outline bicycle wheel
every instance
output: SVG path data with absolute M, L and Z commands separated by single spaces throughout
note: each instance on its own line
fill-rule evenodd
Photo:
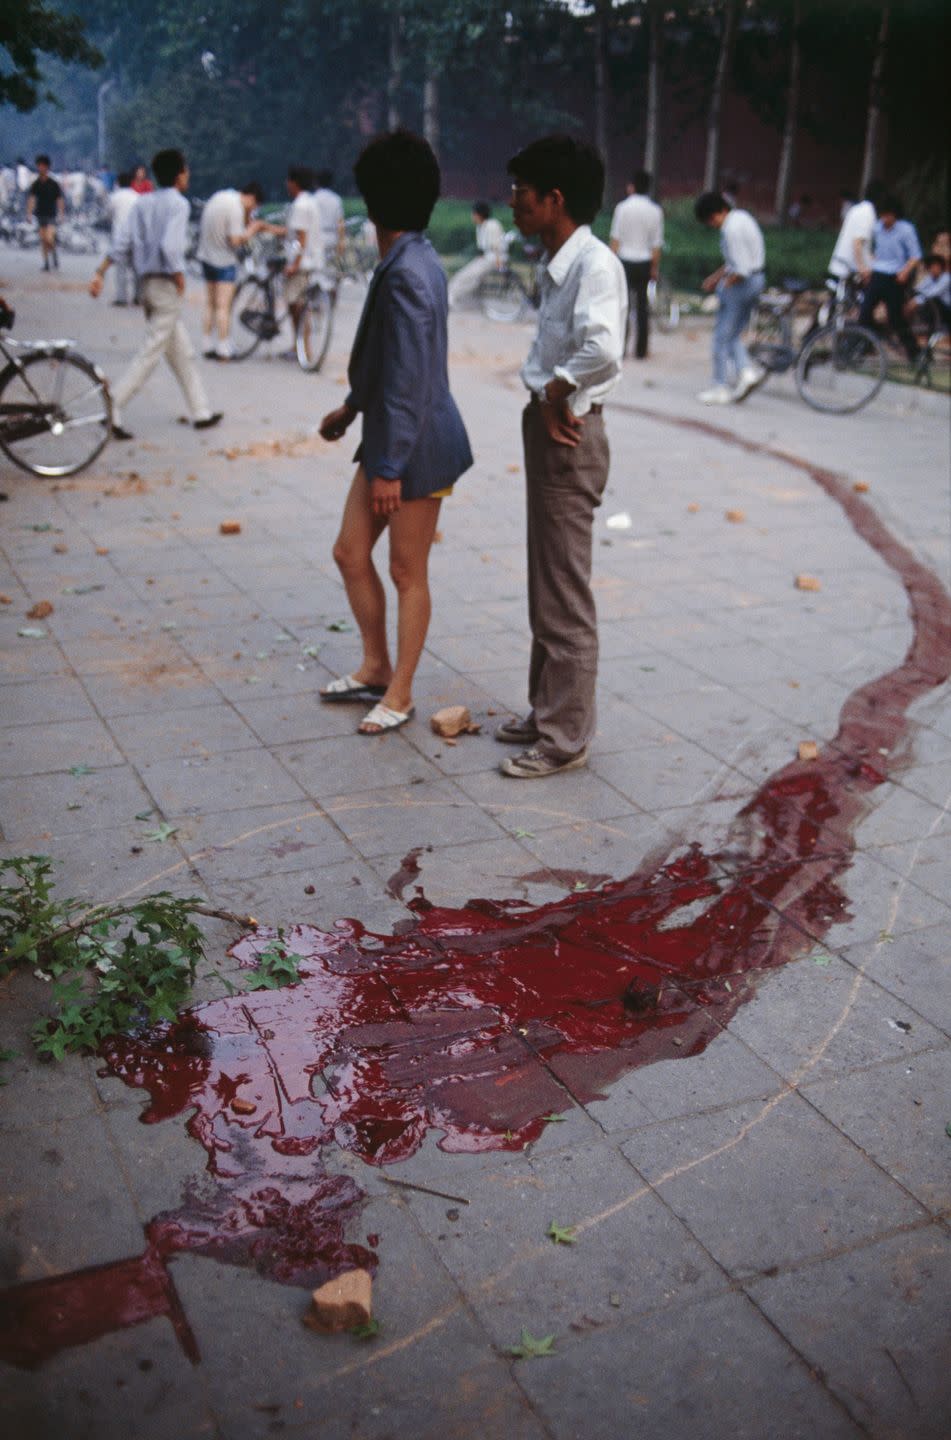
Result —
M 869 331 L 851 323 L 827 327 L 815 333 L 803 346 L 796 367 L 796 385 L 802 398 L 813 408 L 821 412 L 842 414 L 855 412 L 871 401 L 881 388 L 887 374 L 887 359 L 880 341 Z
M 793 365 L 795 358 L 795 351 L 792 345 L 788 322 L 786 316 L 768 307 L 759 307 L 755 313 L 753 336 L 747 346 L 750 355 L 770 373 L 783 373 Z
M 244 359 L 254 351 L 263 339 L 270 339 L 277 333 L 269 287 L 255 276 L 249 276 L 237 286 L 232 300 L 229 336 L 234 360 Z
M 296 337 L 296 352 L 299 365 L 305 372 L 312 373 L 319 370 L 327 352 L 331 337 L 335 296 L 314 285 L 307 292 L 299 319 Z
M 76 353 L 58 347 L 28 353 L 0 374 L 0 448 L 18 467 L 44 479 L 70 476 L 93 462 L 111 437 L 112 407 L 107 383 L 99 368 Z
M 487 318 L 504 323 L 512 323 L 519 319 L 527 302 L 525 291 L 518 277 L 512 271 L 492 271 L 484 277 L 479 287 L 479 302 L 483 313 Z
M 662 278 L 656 282 L 651 281 L 648 288 L 649 303 L 653 319 L 662 333 L 670 333 L 678 327 L 680 316 L 680 305 L 667 281 Z

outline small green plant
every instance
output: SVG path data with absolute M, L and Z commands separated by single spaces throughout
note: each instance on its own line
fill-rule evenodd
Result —
M 535 1337 L 524 1327 L 521 1332 L 520 1342 L 516 1345 L 509 1347 L 505 1353 L 514 1358 L 524 1360 L 549 1357 L 554 1354 L 555 1335 L 551 1334 L 543 1337 Z
M 257 967 L 254 975 L 247 985 L 247 990 L 275 989 L 298 983 L 300 979 L 299 966 L 302 957 L 286 949 L 283 940 L 283 931 L 278 929 L 278 938 L 265 947 L 257 956 Z
M 0 861 L 0 964 L 0 977 L 25 964 L 52 987 L 53 1014 L 36 1023 L 31 1035 L 39 1054 L 61 1060 L 67 1053 L 95 1049 L 108 1036 L 171 1021 L 188 1000 L 203 953 L 203 937 L 194 917 L 211 916 L 244 926 L 254 925 L 250 918 L 210 908 L 200 897 L 179 897 L 159 891 L 132 905 L 89 905 L 74 897 L 63 899 L 53 896 L 52 860 L 44 855 L 27 855 Z M 280 973 L 272 966 L 268 974 Z

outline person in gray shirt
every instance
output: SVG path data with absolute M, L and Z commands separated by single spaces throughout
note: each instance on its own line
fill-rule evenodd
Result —
M 101 294 L 105 273 L 114 262 L 130 263 L 142 283 L 142 299 L 147 325 L 146 342 L 113 388 L 113 436 L 127 440 L 134 437 L 121 425 L 124 406 L 140 390 L 164 356 L 181 386 L 195 429 L 211 428 L 221 420 L 222 412 L 212 412 L 196 363 L 195 351 L 181 317 L 185 294 L 185 256 L 190 209 L 184 195 L 190 178 L 186 158 L 179 149 L 165 149 L 153 156 L 152 167 L 159 189 L 141 195 L 110 252 L 98 268 L 88 290 L 94 299 Z

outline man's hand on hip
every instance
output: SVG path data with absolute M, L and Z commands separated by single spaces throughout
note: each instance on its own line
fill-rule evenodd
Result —
M 572 448 L 576 447 L 579 443 L 584 422 L 569 410 L 565 400 L 557 403 L 543 402 L 541 406 L 542 417 L 549 436 L 555 443 Z

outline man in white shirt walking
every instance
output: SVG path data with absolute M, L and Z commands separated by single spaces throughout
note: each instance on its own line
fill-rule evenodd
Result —
M 615 208 L 610 231 L 610 247 L 619 257 L 623 265 L 636 318 L 635 358 L 647 358 L 649 324 L 648 283 L 658 281 L 664 234 L 663 210 L 649 196 L 651 177 L 648 171 L 639 168 L 627 183 L 627 198 Z
M 720 192 L 704 192 L 694 204 L 695 217 L 704 225 L 719 232 L 723 264 L 703 281 L 702 289 L 718 294 L 719 308 L 713 338 L 714 385 L 698 394 L 702 404 L 714 405 L 741 402 L 768 377 L 764 367 L 754 364 L 741 338 L 749 323 L 753 309 L 765 285 L 765 243 L 761 229 L 749 211 L 732 208 Z
M 499 267 L 505 250 L 505 236 L 501 223 L 493 217 L 488 202 L 480 200 L 473 205 L 472 214 L 478 256 L 461 267 L 450 280 L 448 292 L 450 310 L 475 295 L 484 276 Z
M 250 181 L 239 189 L 228 188 L 215 192 L 205 204 L 201 217 L 197 258 L 201 264 L 206 287 L 206 298 L 203 322 L 203 349 L 205 358 L 229 361 L 233 353 L 229 337 L 231 307 L 237 276 L 237 252 L 263 227 L 263 223 L 254 219 L 254 212 L 263 199 L 263 189 L 257 181 Z
M 317 224 L 312 239 L 312 269 L 319 272 L 327 269 L 334 255 L 342 255 L 345 241 L 344 207 L 341 197 L 333 189 L 333 173 L 328 169 L 319 169 L 316 174 L 316 183 L 313 195 L 317 216 Z
M 111 192 L 108 202 L 111 224 L 111 244 L 113 249 L 118 249 L 124 228 L 128 225 L 130 215 L 139 197 L 131 187 L 131 171 L 118 174 L 116 188 Z M 134 300 L 136 281 L 129 262 L 123 261 L 116 264 L 114 305 L 124 306 Z
M 591 587 L 593 517 L 606 485 L 610 458 L 601 407 L 620 377 L 627 307 L 627 286 L 621 263 L 589 229 L 603 201 L 604 167 L 596 149 L 571 137 L 555 135 L 534 142 L 510 160 L 507 171 L 513 178 L 511 204 L 516 227 L 525 237 L 540 237 L 548 257 L 542 277 L 538 332 L 520 375 L 531 395 L 522 420 L 526 476 L 529 618 L 532 635 L 527 716 L 504 723 L 495 734 L 499 741 L 528 747 L 499 767 L 510 778 L 543 778 L 584 765 L 596 725 L 595 696 L 598 655 L 597 617 Z
M 105 256 L 88 288 L 93 298 L 99 298 L 106 272 L 114 262 L 130 260 L 142 284 L 142 299 L 147 325 L 146 343 L 113 388 L 113 435 L 122 441 L 134 438 L 122 425 L 122 409 L 150 377 L 163 355 L 180 384 L 196 429 L 211 428 L 223 418 L 221 412 L 212 412 L 196 363 L 194 349 L 181 318 L 185 294 L 185 255 L 189 209 L 185 196 L 189 180 L 187 161 L 179 149 L 166 149 L 153 156 L 152 167 L 159 189 L 140 195 L 114 252 Z

